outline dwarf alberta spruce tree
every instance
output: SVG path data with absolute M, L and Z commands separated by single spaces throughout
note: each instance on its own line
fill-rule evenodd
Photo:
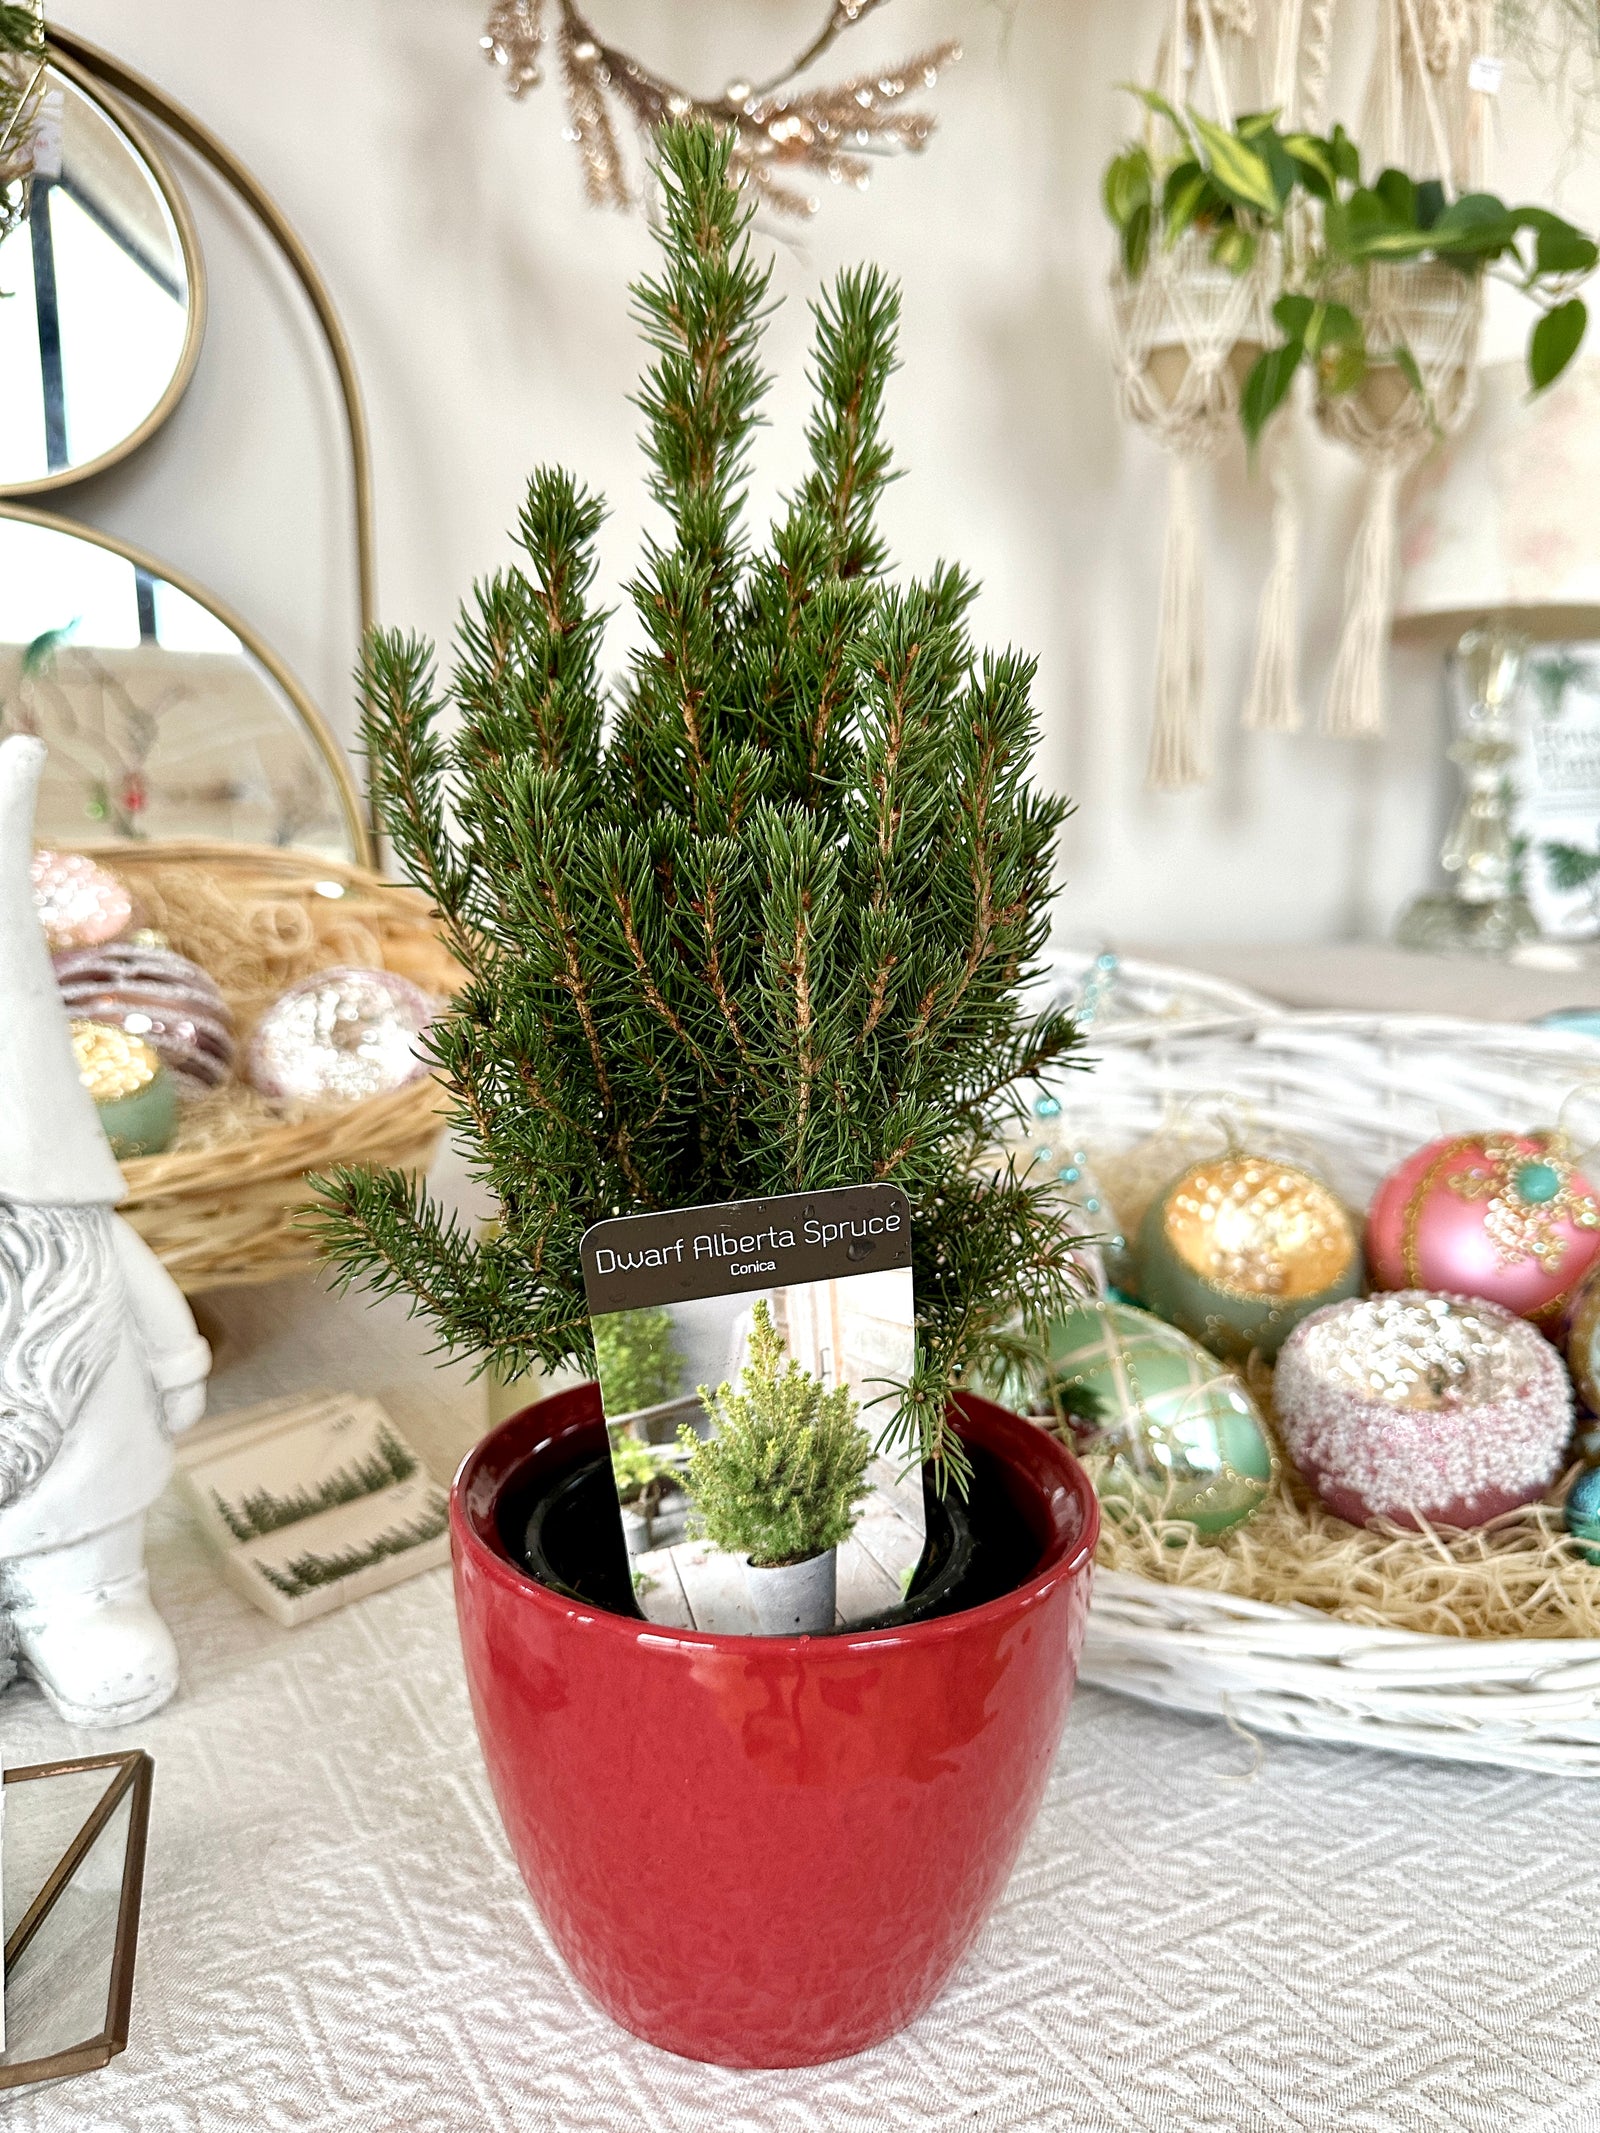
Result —
M 757 1568 L 795 1563 L 839 1546 L 854 1528 L 871 1450 L 870 1438 L 857 1421 L 857 1404 L 847 1384 L 830 1390 L 792 1358 L 785 1363 L 784 1346 L 764 1298 L 754 1305 L 748 1358 L 737 1391 L 726 1381 L 714 1391 L 698 1388 L 715 1433 L 706 1441 L 684 1424 L 678 1442 L 690 1456 L 686 1483 L 705 1534 L 718 1549 L 747 1556 Z
M 961 1472 L 945 1400 L 992 1328 L 1016 1312 L 1042 1323 L 1071 1293 L 1070 1218 L 1045 1186 L 983 1161 L 1016 1100 L 1010 1084 L 1070 1050 L 1075 1032 L 1067 1015 L 1023 1016 L 1019 992 L 1047 935 L 1054 841 L 1067 808 L 1030 788 L 1032 661 L 973 652 L 963 621 L 976 588 L 953 566 L 905 587 L 889 583 L 874 512 L 891 467 L 880 425 L 899 299 L 876 269 L 846 272 L 816 309 L 810 468 L 759 551 L 742 525 L 748 445 L 767 383 L 756 359 L 770 276 L 753 258 L 723 135 L 698 126 L 661 135 L 662 270 L 634 292 L 652 360 L 640 395 L 652 493 L 667 517 L 631 589 L 644 640 L 611 703 L 597 665 L 606 615 L 591 603 L 601 505 L 562 471 L 536 472 L 518 528 L 525 560 L 479 588 L 462 622 L 450 690 L 438 692 L 431 646 L 377 633 L 364 654 L 365 740 L 376 803 L 404 872 L 432 898 L 466 983 L 431 1039 L 461 1141 L 499 1204 L 494 1234 L 476 1239 L 400 1173 L 341 1170 L 321 1184 L 321 1242 L 346 1279 L 411 1296 L 449 1349 L 518 1370 L 594 1359 L 578 1255 L 584 1229 L 606 1216 L 882 1180 L 903 1186 L 913 1207 L 919 1358 L 887 1436 Z

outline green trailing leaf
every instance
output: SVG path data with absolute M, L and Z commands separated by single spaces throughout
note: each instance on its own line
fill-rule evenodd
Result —
M 1134 210 L 1123 229 L 1123 259 L 1124 269 L 1129 279 L 1137 279 L 1143 272 L 1148 255 L 1153 211 L 1147 203 Z
M 1331 197 L 1339 180 L 1337 161 L 1332 144 L 1306 132 L 1294 132 L 1282 137 L 1284 150 L 1293 162 L 1299 166 L 1301 181 L 1317 198 L 1325 200 Z
M 1211 246 L 1211 258 L 1237 277 L 1248 272 L 1256 257 L 1257 239 L 1253 233 L 1230 223 L 1219 230 Z
M 1153 189 L 1153 172 L 1149 156 L 1142 144 L 1134 144 L 1110 162 L 1103 179 L 1103 200 L 1110 219 L 1120 228 L 1124 228 L 1136 209 L 1150 206 Z
M 1410 348 L 1402 343 L 1394 349 L 1388 358 L 1401 370 L 1414 394 L 1426 404 L 1429 397 L 1426 385 L 1414 355 Z
M 1391 222 L 1413 230 L 1418 227 L 1416 187 L 1408 174 L 1396 168 L 1390 167 L 1384 169 L 1374 181 L 1372 189 Z
M 1562 218 L 1542 208 L 1524 207 L 1517 210 L 1515 218 L 1519 226 L 1534 231 L 1536 238 L 1534 274 L 1552 278 L 1589 273 L 1598 262 L 1595 242 Z
M 1146 87 L 1131 83 L 1121 83 L 1120 87 L 1135 97 L 1153 114 L 1166 120 L 1180 139 L 1187 144 L 1191 137 L 1187 121 L 1163 95 Z
M 1318 379 L 1321 390 L 1330 397 L 1339 397 L 1355 389 L 1365 378 L 1368 368 L 1368 357 L 1358 329 L 1358 337 L 1328 348 L 1319 361 Z
M 1528 367 L 1531 387 L 1536 393 L 1546 388 L 1560 375 L 1578 351 L 1584 337 L 1587 321 L 1587 309 L 1582 299 L 1574 297 L 1544 313 L 1534 328 L 1529 344 Z
M 1193 130 L 1206 150 L 1210 173 L 1224 192 L 1244 206 L 1257 208 L 1266 215 L 1277 216 L 1284 203 L 1274 182 L 1271 165 L 1265 155 L 1233 133 L 1193 111 L 1190 115 Z
M 1187 159 L 1168 174 L 1163 194 L 1163 216 L 1166 241 L 1171 245 L 1190 227 L 1207 205 L 1220 205 L 1208 174 L 1195 160 Z
M 1268 422 L 1286 397 L 1305 352 L 1303 343 L 1292 340 L 1279 347 L 1266 350 L 1257 359 L 1247 377 L 1241 398 L 1241 414 L 1246 437 L 1252 448 L 1257 444 Z

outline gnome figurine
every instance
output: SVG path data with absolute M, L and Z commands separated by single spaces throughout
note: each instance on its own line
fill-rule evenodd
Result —
M 37 739 L 19 735 L 0 742 L 0 1638 L 68 1722 L 106 1727 L 138 1720 L 165 1704 L 178 1684 L 177 1654 L 171 1635 L 150 1600 L 143 1560 L 144 1517 L 174 1465 L 170 1437 L 202 1415 L 210 1356 L 180 1291 L 152 1252 L 112 1209 L 126 1189 L 90 1097 L 78 1078 L 65 1014 L 33 901 L 30 879 L 34 801 L 46 750 Z

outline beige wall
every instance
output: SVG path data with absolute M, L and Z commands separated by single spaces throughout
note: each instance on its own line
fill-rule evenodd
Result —
M 942 127 L 921 164 L 885 165 L 867 195 L 829 194 L 814 225 L 782 241 L 777 286 L 791 299 L 772 334 L 771 357 L 784 374 L 758 457 L 757 499 L 765 506 L 796 464 L 804 292 L 834 263 L 874 254 L 905 284 L 905 332 L 893 423 L 909 472 L 886 511 L 899 556 L 913 568 L 956 553 L 985 578 L 979 629 L 1039 654 L 1044 778 L 1080 803 L 1064 843 L 1063 935 L 1080 940 L 1313 939 L 1379 929 L 1426 873 L 1440 810 L 1437 670 L 1416 654 L 1397 665 L 1394 732 L 1366 747 L 1232 731 L 1266 551 L 1266 508 L 1235 457 L 1214 482 L 1207 549 L 1223 777 L 1205 793 L 1154 798 L 1141 789 L 1165 475 L 1158 453 L 1116 421 L 1104 343 L 1098 168 L 1126 122 L 1125 102 L 1107 85 L 1149 66 L 1156 0 L 899 0 L 856 37 L 863 62 L 954 32 L 969 56 L 937 94 Z M 381 605 L 386 619 L 442 632 L 467 581 L 499 560 L 528 467 L 559 456 L 611 495 L 603 565 L 613 595 L 635 554 L 643 507 L 627 394 L 636 364 L 624 286 L 650 253 L 641 224 L 586 208 L 554 90 L 511 104 L 476 52 L 480 8 L 468 0 L 61 0 L 59 19 L 117 48 L 219 130 L 277 194 L 323 266 L 354 338 L 376 437 Z M 214 280 L 215 314 L 196 384 L 169 430 L 134 464 L 80 493 L 85 514 L 187 567 L 255 621 L 348 731 L 352 618 L 334 406 L 293 297 L 201 173 L 190 183 Z M 608 30 L 706 86 L 780 63 L 821 12 L 816 0 L 593 1 Z M 1309 436 L 1302 454 L 1317 510 L 1307 541 L 1306 666 L 1314 695 L 1326 671 L 1357 498 L 1347 462 Z M 1548 184 L 1560 145 L 1551 127 L 1513 117 L 1509 184 Z M 1568 208 L 1597 205 L 1592 170 L 1569 172 Z

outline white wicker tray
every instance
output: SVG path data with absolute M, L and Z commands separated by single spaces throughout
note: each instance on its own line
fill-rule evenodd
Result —
M 1570 1033 L 1434 1017 L 1255 1011 L 1207 1020 L 1160 1012 L 1161 972 L 1145 965 L 1140 980 L 1155 1012 L 1090 1025 L 1093 1070 L 1052 1078 L 1065 1131 L 1104 1148 L 1122 1149 L 1178 1116 L 1226 1112 L 1243 1128 L 1317 1143 L 1333 1185 L 1359 1210 L 1391 1167 L 1430 1137 L 1488 1126 L 1519 1131 L 1563 1119 L 1580 1147 L 1600 1140 L 1600 1042 Z M 1080 1672 L 1083 1679 L 1176 1708 L 1225 1716 L 1247 1728 L 1533 1770 L 1600 1776 L 1600 1640 L 1465 1640 L 1350 1625 L 1306 1608 L 1274 1605 L 1100 1570 Z M 1190 973 L 1167 972 L 1172 999 L 1187 1001 Z

